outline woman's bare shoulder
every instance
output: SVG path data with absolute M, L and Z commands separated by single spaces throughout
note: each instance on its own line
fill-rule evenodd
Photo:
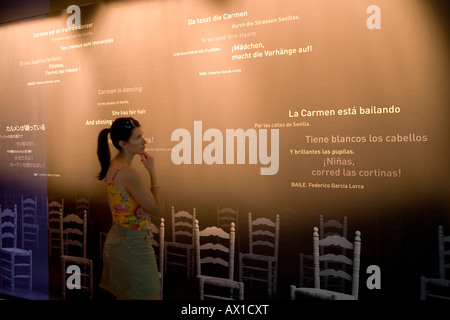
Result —
M 125 165 L 121 167 L 117 174 L 116 179 L 118 179 L 122 181 L 127 181 L 134 180 L 139 178 L 138 170 L 130 165 Z

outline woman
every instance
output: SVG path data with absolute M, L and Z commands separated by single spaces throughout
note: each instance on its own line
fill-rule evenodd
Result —
M 160 299 L 160 281 L 154 251 L 151 243 L 153 236 L 150 229 L 150 217 L 161 213 L 159 207 L 160 201 L 159 188 L 155 171 L 153 158 L 145 152 L 145 142 L 142 129 L 138 121 L 131 118 L 118 118 L 112 124 L 110 129 L 104 129 L 99 133 L 97 154 L 101 165 L 101 171 L 98 176 L 99 180 L 105 180 L 106 193 L 111 208 L 113 224 L 105 241 L 103 255 L 103 269 L 100 287 L 112 293 L 118 299 Z M 149 187 L 145 184 L 144 180 L 131 165 L 135 155 L 139 155 L 144 166 L 148 172 L 151 183 Z M 108 142 L 109 133 L 113 144 L 119 153 L 111 160 Z

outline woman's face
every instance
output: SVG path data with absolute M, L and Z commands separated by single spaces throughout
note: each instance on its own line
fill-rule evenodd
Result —
M 144 153 L 146 141 L 143 136 L 143 132 L 141 127 L 135 127 L 132 132 L 132 134 L 130 138 L 126 143 L 125 141 L 125 146 L 124 148 L 129 152 L 133 154 L 140 154 Z

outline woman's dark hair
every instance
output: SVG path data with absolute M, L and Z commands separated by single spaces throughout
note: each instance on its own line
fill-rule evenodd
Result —
M 125 118 L 117 118 L 112 124 L 110 128 L 104 129 L 99 133 L 98 140 L 98 144 L 97 153 L 99 161 L 101 165 L 101 170 L 98 176 L 98 180 L 103 180 L 106 175 L 108 169 L 110 164 L 111 158 L 108 141 L 108 133 L 110 133 L 111 139 L 113 144 L 119 151 L 123 148 L 119 145 L 119 141 L 128 141 L 132 134 L 133 128 L 140 127 L 140 123 L 136 120 L 130 117 Z

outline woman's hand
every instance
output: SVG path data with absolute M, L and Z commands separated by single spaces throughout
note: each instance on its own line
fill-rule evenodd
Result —
M 150 154 L 143 152 L 145 153 L 140 154 L 141 160 L 141 161 L 144 165 L 146 169 L 150 171 L 154 170 L 154 159 Z
M 150 219 L 150 213 L 146 212 L 142 207 L 138 207 L 135 212 L 135 216 L 140 219 Z

